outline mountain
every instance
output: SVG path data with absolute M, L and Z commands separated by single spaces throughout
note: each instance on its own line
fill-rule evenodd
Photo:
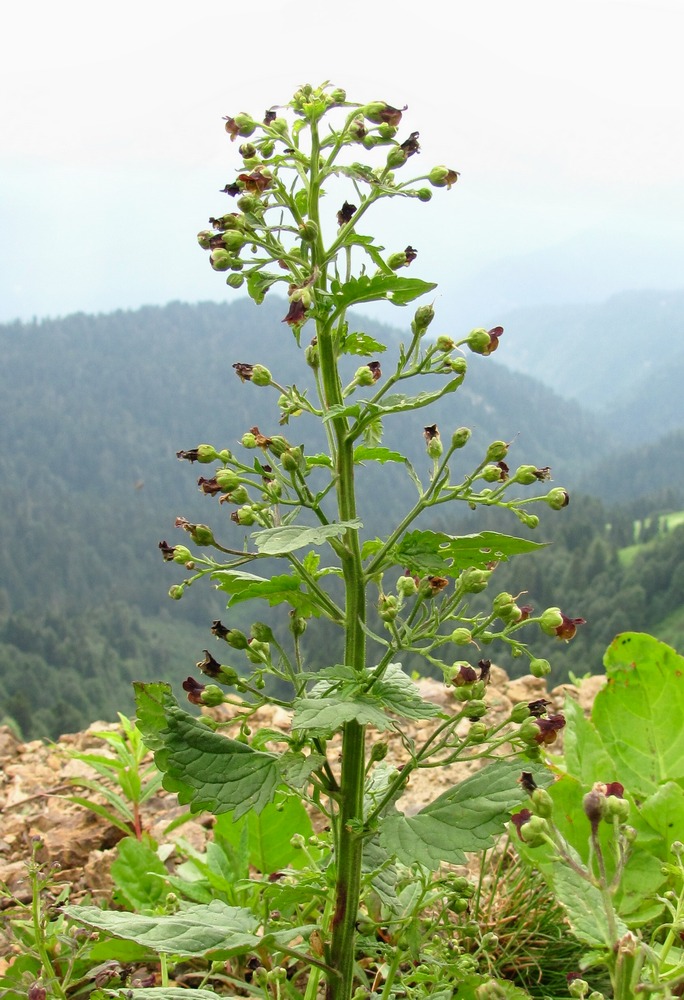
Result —
M 202 468 L 175 461 L 176 452 L 207 442 L 236 451 L 243 433 L 257 424 L 266 434 L 282 433 L 310 454 L 322 445 L 318 424 L 303 415 L 280 427 L 275 391 L 239 381 L 231 365 L 237 362 L 266 364 L 278 382 L 312 390 L 312 375 L 283 320 L 287 306 L 274 296 L 257 309 L 247 298 L 228 304 L 172 305 L 0 326 L 0 507 L 3 513 L 3 544 L 0 548 L 0 715 L 14 719 L 25 735 L 53 734 L 130 708 L 130 679 L 165 676 L 176 682 L 189 672 L 211 638 L 207 623 L 225 613 L 225 603 L 209 587 L 193 588 L 179 604 L 168 601 L 167 589 L 184 577 L 179 567 L 162 563 L 158 543 L 179 544 L 186 536 L 173 525 L 177 516 L 212 524 L 223 544 L 241 547 L 247 533 L 195 485 Z M 606 422 L 524 372 L 508 370 L 512 332 L 509 327 L 496 358 L 469 357 L 465 385 L 437 405 L 387 422 L 385 444 L 403 449 L 424 481 L 429 473 L 423 430 L 436 421 L 445 437 L 461 424 L 473 427 L 473 437 L 458 459 L 466 470 L 478 464 L 492 439 L 511 441 L 509 462 L 552 466 L 554 483 L 572 489 L 591 468 L 619 461 L 620 450 Z M 413 486 L 395 463 L 360 470 L 364 534 L 382 534 L 412 503 Z M 670 481 L 684 499 L 682 463 L 672 470 L 666 447 L 652 454 L 674 474 Z M 391 370 L 401 331 L 389 334 L 394 346 L 379 358 L 386 373 Z M 498 530 L 519 533 L 524 530 L 512 516 L 497 523 Z M 355 316 L 351 327 L 377 333 L 379 325 Z M 483 528 L 477 513 L 467 512 L 470 532 Z M 346 358 L 349 378 L 364 359 Z M 623 477 L 623 491 L 629 499 L 631 477 Z M 302 350 L 314 333 L 303 327 Z M 412 314 L 396 311 L 407 329 Z M 233 625 L 247 625 L 231 611 Z

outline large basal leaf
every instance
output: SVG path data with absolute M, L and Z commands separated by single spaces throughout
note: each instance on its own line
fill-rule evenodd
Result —
M 408 817 L 398 811 L 390 812 L 383 817 L 380 832 L 381 841 L 403 863 L 409 865 L 417 862 L 435 870 L 442 862 L 465 864 L 467 852 L 480 851 L 491 847 L 496 836 L 501 833 L 512 812 L 525 797 L 520 785 L 522 770 L 532 773 L 538 786 L 548 785 L 552 779 L 551 773 L 541 765 L 527 764 L 523 767 L 518 761 L 496 761 L 471 776 L 445 793 L 413 816 Z
M 506 561 L 510 556 L 534 551 L 545 545 L 530 540 L 488 531 L 462 536 L 455 536 L 429 530 L 415 530 L 405 535 L 395 550 L 395 560 L 413 572 L 447 576 L 454 576 L 468 567 L 486 568 L 491 562 Z
M 154 751 L 156 765 L 164 774 L 164 788 L 177 793 L 181 804 L 189 804 L 192 812 L 206 810 L 215 814 L 234 811 L 236 818 L 252 809 L 258 812 L 271 800 L 281 779 L 278 758 L 272 754 L 256 751 L 244 744 L 215 733 L 200 721 L 179 709 L 168 685 L 136 683 L 137 722 L 147 746 Z
M 615 761 L 618 780 L 636 796 L 651 795 L 660 783 L 670 780 L 684 783 L 684 659 L 670 647 L 648 635 L 640 633 L 623 633 L 615 639 L 608 649 L 604 661 L 609 682 L 595 697 L 592 720 L 609 754 Z
M 213 900 L 208 904 L 187 904 L 175 914 L 150 916 L 101 909 L 93 906 L 65 906 L 64 910 L 74 921 L 102 930 L 109 934 L 135 941 L 159 953 L 206 957 L 209 961 L 223 961 L 234 955 L 260 948 L 277 949 L 289 942 L 311 932 L 312 927 L 293 927 L 283 931 L 260 934 L 258 918 L 247 908 L 230 906 L 219 900 Z
M 223 814 L 217 818 L 214 827 L 214 837 L 222 838 L 235 847 L 239 847 L 245 826 L 247 830 L 246 838 L 249 851 L 249 863 L 261 873 L 268 874 L 290 867 L 298 868 L 308 863 L 305 853 L 292 847 L 291 840 L 294 834 L 300 834 L 308 839 L 313 833 L 310 820 L 301 800 L 290 795 L 277 805 L 270 803 L 258 815 L 252 811 L 236 821 L 232 814 Z
M 333 538 L 340 537 L 349 529 L 358 531 L 362 526 L 361 521 L 357 518 L 347 521 L 337 522 L 332 524 L 309 527 L 290 525 L 266 529 L 252 534 L 256 547 L 261 555 L 277 556 L 286 554 L 304 547 L 320 545 Z
M 262 941 L 257 933 L 259 920 L 248 908 L 230 906 L 219 900 L 213 900 L 208 904 L 188 904 L 174 914 L 152 916 L 101 909 L 94 906 L 65 906 L 64 911 L 76 922 L 97 928 L 113 935 L 135 941 L 160 953 L 194 956 L 206 955 L 218 960 L 255 947 Z
M 578 781 L 585 791 L 589 791 L 596 781 L 609 782 L 618 780 L 615 763 L 606 749 L 599 733 L 591 721 L 587 719 L 582 709 L 574 699 L 567 697 L 563 710 L 566 721 L 563 737 L 563 748 L 566 768 L 569 774 Z
M 165 882 L 167 870 L 157 854 L 148 844 L 133 837 L 126 837 L 117 844 L 117 855 L 111 866 L 110 872 L 119 894 L 131 908 L 140 911 L 152 911 L 167 894 L 168 886 Z

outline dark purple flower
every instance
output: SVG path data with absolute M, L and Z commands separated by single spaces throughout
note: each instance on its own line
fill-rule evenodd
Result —
M 337 218 L 338 226 L 341 227 L 350 221 L 357 210 L 357 206 L 351 204 L 345 201 L 342 207 L 337 214 Z
M 531 819 L 532 815 L 531 810 L 524 808 L 517 813 L 511 816 L 511 821 L 516 828 L 518 835 L 521 840 L 523 839 L 521 831 L 522 827 Z
M 400 144 L 400 148 L 406 153 L 407 157 L 419 152 L 420 150 L 420 146 L 418 142 L 419 133 L 417 132 L 412 132 L 407 140 Z
M 160 542 L 158 547 L 161 551 L 164 561 L 173 561 L 175 550 L 175 546 L 169 546 L 165 540 Z
M 531 795 L 533 791 L 537 788 L 536 782 L 531 772 L 522 772 L 519 782 L 524 790 Z
M 291 326 L 298 326 L 304 323 L 306 316 L 306 309 L 301 299 L 291 300 L 287 315 L 283 318 L 282 322 L 288 323 Z
M 373 377 L 374 382 L 378 381 L 381 377 L 382 372 L 380 363 L 377 361 L 370 361 L 367 366 L 371 372 Z
M 254 367 L 252 364 L 242 363 L 234 363 L 232 366 L 241 381 L 251 381 Z
M 262 194 L 272 183 L 272 178 L 263 172 L 261 168 L 257 168 L 249 174 L 244 173 L 239 174 L 237 180 L 241 182 L 247 192 L 254 194 Z
M 540 731 L 535 741 L 539 744 L 549 745 L 553 744 L 556 740 L 558 732 L 566 725 L 566 720 L 561 714 L 557 714 L 544 719 L 540 718 L 536 719 L 536 723 Z
M 197 682 L 193 677 L 189 677 L 184 681 L 182 683 L 182 688 L 187 694 L 188 701 L 193 704 L 198 705 L 202 705 L 202 695 L 205 690 L 206 686 Z
M 219 675 L 221 668 L 221 664 L 210 654 L 208 650 L 203 650 L 204 654 L 204 659 L 196 664 L 197 668 L 204 674 L 209 677 L 214 678 Z
M 555 629 L 555 634 L 559 639 L 569 641 L 575 636 L 578 625 L 585 624 L 586 620 L 582 618 L 577 618 L 571 619 L 561 612 L 562 620 L 561 624 Z

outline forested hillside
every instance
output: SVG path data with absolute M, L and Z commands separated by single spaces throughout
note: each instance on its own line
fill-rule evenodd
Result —
M 162 562 L 157 543 L 182 541 L 175 517 L 216 524 L 217 510 L 196 488 L 197 468 L 176 462 L 175 453 L 204 441 L 234 450 L 243 432 L 256 424 L 269 434 L 279 430 L 310 453 L 318 446 L 304 417 L 278 428 L 277 394 L 236 378 L 234 362 L 266 363 L 278 381 L 306 388 L 311 376 L 282 319 L 287 308 L 275 297 L 257 309 L 246 299 L 229 306 L 172 304 L 166 307 L 0 327 L 0 489 L 4 533 L 0 554 L 0 715 L 13 719 L 25 736 L 56 734 L 131 708 L 131 678 L 185 678 L 213 639 L 207 630 L 212 618 L 225 616 L 225 602 L 206 588 L 176 604 L 166 594 L 183 572 Z M 506 330 L 496 360 L 470 357 L 465 386 L 440 406 L 392 430 L 422 476 L 427 472 L 423 426 L 437 422 L 444 434 L 465 423 L 475 431 L 462 459 L 470 467 L 476 465 L 491 439 L 511 440 L 510 460 L 551 466 L 554 483 L 572 491 L 576 482 L 605 498 L 603 508 L 576 503 L 544 522 L 537 533 L 555 540 L 550 554 L 531 560 L 526 586 L 540 603 L 568 605 L 568 612 L 590 618 L 583 602 L 602 573 L 614 582 L 617 534 L 605 528 L 619 520 L 608 483 L 618 482 L 621 502 L 640 497 L 641 509 L 623 515 L 624 523 L 653 509 L 683 507 L 682 434 L 651 445 L 644 462 L 635 452 L 627 461 L 608 426 L 528 376 L 504 367 L 519 348 Z M 382 534 L 386 516 L 404 511 L 414 488 L 397 468 L 387 465 L 366 480 L 365 535 Z M 651 592 L 628 605 L 639 611 L 620 627 L 640 628 L 673 604 L 669 597 L 660 607 Z M 613 604 L 599 615 L 601 637 L 626 602 L 621 588 L 602 584 L 602 596 Z M 449 532 L 461 516 L 467 531 L 481 530 L 487 520 L 480 511 L 449 514 Z M 220 525 L 227 545 L 241 546 L 246 534 L 226 514 Z M 578 641 L 557 658 L 561 673 L 589 640 Z M 525 531 L 518 523 L 497 521 L 495 528 L 513 533 Z M 396 309 L 397 326 L 410 322 L 408 311 Z M 374 324 L 359 320 L 359 326 L 372 332 Z M 350 373 L 362 359 L 351 358 Z M 519 579 L 528 571 L 521 559 Z

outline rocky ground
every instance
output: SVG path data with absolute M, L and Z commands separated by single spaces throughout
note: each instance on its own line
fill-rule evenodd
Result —
M 70 751 L 109 754 L 108 748 L 96 732 L 117 727 L 97 722 L 86 732 L 62 736 L 57 743 L 19 742 L 7 727 L 0 727 L 0 912 L 8 906 L 1 893 L 3 883 L 12 895 L 29 900 L 25 866 L 36 838 L 40 841 L 38 860 L 60 867 L 60 880 L 70 884 L 76 899 L 87 892 L 96 900 L 110 893 L 109 867 L 117 843 L 125 833 L 87 808 L 69 802 L 67 796 L 78 793 L 71 780 L 94 777 L 91 767 L 71 756 Z M 567 684 L 548 693 L 544 681 L 528 676 L 510 681 L 503 671 L 493 666 L 487 701 L 492 711 L 488 723 L 506 717 L 514 703 L 548 697 L 555 711 L 561 710 L 566 693 L 571 693 L 588 710 L 603 679 L 597 676 L 584 681 L 580 690 Z M 210 834 L 210 817 L 186 823 L 170 835 L 165 828 L 181 811 L 174 796 L 162 790 L 144 805 L 144 826 L 159 843 L 168 843 L 179 835 L 200 848 Z M 463 764 L 416 773 L 400 805 L 405 812 L 417 811 L 463 777 L 471 765 Z M 280 708 L 262 708 L 257 714 L 253 727 L 264 726 L 283 731 L 289 730 L 289 714 Z M 421 694 L 448 710 L 453 703 L 453 693 L 440 682 L 427 679 L 420 681 Z M 407 755 L 398 734 L 389 734 L 388 762 L 400 765 Z M 0 932 L 0 970 L 11 952 L 9 942 Z M 434 723 L 428 721 L 415 723 L 410 734 L 419 739 Z

